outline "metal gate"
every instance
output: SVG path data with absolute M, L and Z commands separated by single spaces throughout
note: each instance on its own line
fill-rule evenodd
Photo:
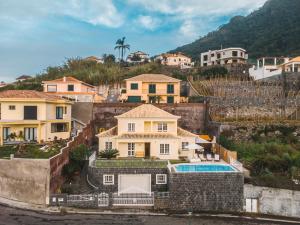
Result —
M 113 193 L 113 206 L 153 206 L 154 204 L 154 195 L 153 193 L 149 194 L 136 193 L 124 194 Z
M 101 193 L 99 194 L 98 195 L 98 207 L 104 207 L 109 206 L 109 195 L 106 193 Z

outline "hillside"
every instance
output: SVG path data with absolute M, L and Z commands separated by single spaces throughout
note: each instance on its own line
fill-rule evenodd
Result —
M 256 11 L 245 17 L 241 16 L 237 16 L 231 19 L 229 23 L 220 27 L 219 29 L 208 34 L 204 37 L 197 40 L 190 44 L 188 44 L 171 51 L 172 52 L 179 51 L 191 56 L 195 59 L 199 59 L 200 53 L 208 50 L 219 49 L 221 45 L 225 48 L 228 47 L 241 47 L 246 49 L 250 55 L 251 60 L 262 56 L 293 56 L 300 55 L 300 0 L 268 0 L 263 7 Z

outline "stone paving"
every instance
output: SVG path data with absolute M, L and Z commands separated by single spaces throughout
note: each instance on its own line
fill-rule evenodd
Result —
M 94 215 L 72 214 L 61 215 L 59 214 L 49 214 L 17 209 L 6 207 L 0 205 L 0 225 L 49 225 L 47 224 L 56 225 L 70 225 L 68 224 L 77 225 L 127 225 L 245 225 L 261 225 L 259 224 L 269 225 L 286 224 L 282 222 L 271 222 L 249 221 L 248 219 L 232 218 L 218 218 L 198 217 L 170 216 L 153 216 L 131 215 Z M 293 224 L 291 223 L 285 223 L 288 224 Z

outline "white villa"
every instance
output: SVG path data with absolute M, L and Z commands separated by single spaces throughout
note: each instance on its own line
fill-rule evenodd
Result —
M 130 63 L 140 63 L 149 61 L 149 54 L 146 53 L 141 51 L 138 51 L 131 53 L 127 56 L 126 61 Z M 137 59 L 139 60 L 136 60 Z
M 118 121 L 118 125 L 106 131 L 102 132 L 97 135 L 99 139 L 99 151 L 107 149 L 119 149 L 119 157 L 134 157 L 141 158 L 164 159 L 177 159 L 180 157 L 189 157 L 190 153 L 193 154 L 190 150 L 186 148 L 189 145 L 195 145 L 198 136 L 183 129 L 177 126 L 179 117 L 171 114 L 157 107 L 150 104 L 144 104 L 116 117 Z
M 245 49 L 241 48 L 225 48 L 227 49 L 215 50 L 210 50 L 207 52 L 201 53 L 201 67 L 203 67 L 215 65 L 223 65 L 237 63 L 246 63 L 247 59 L 248 59 L 248 55 Z
M 257 65 L 249 69 L 249 74 L 254 80 L 258 80 L 267 78 L 280 75 L 284 72 L 300 72 L 300 57 L 295 57 L 297 58 L 290 59 L 287 57 L 264 57 L 257 59 Z

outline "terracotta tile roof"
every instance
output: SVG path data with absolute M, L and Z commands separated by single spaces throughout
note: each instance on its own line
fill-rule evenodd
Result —
M 181 80 L 175 78 L 162 74 L 143 74 L 130 78 L 124 80 L 129 81 L 135 81 L 152 82 L 180 82 Z
M 53 80 L 46 81 L 42 81 L 42 83 L 69 83 L 67 82 L 74 83 L 81 83 L 88 86 L 93 87 L 94 87 L 93 85 L 86 83 L 75 78 L 71 76 L 67 76 L 69 77 L 64 77 Z
M 165 133 L 124 133 L 116 137 L 116 139 L 145 139 L 162 138 L 170 138 L 176 139 L 180 138 L 176 136 L 171 134 Z
M 27 75 L 21 75 L 20 77 L 16 78 L 16 80 L 27 79 L 33 78 L 31 76 Z
M 187 56 L 180 52 L 176 53 L 165 53 L 160 55 L 163 57 L 182 57 L 191 58 Z
M 42 99 L 50 101 L 61 100 L 66 100 L 58 96 L 50 94 L 44 92 L 40 92 L 32 90 L 8 90 L 0 92 L 0 98 L 19 99 Z
M 143 104 L 125 113 L 118 116 L 114 116 L 117 118 L 161 118 L 166 119 L 164 118 L 173 119 L 179 119 L 180 117 L 181 116 L 176 116 L 169 113 L 151 104 Z
M 295 62 L 300 62 L 300 56 L 299 56 L 297 57 L 296 57 L 290 60 L 288 63 Z

